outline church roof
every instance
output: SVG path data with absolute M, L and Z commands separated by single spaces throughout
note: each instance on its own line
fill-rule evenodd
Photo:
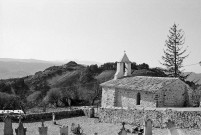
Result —
M 180 80 L 178 78 L 162 77 L 154 77 L 140 76 L 136 76 L 134 77 L 127 77 L 115 80 L 112 80 L 102 83 L 101 86 L 106 87 L 117 88 L 133 90 L 146 91 L 152 92 L 157 91 L 169 84 L 170 84 L 176 81 L 176 80 Z
M 125 52 L 124 55 L 120 61 L 118 62 L 131 63 L 126 54 Z

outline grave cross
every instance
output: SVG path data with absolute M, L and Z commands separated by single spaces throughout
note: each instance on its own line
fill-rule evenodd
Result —
M 27 129 L 23 127 L 23 124 L 21 120 L 22 118 L 22 116 L 19 116 L 19 125 L 17 129 L 15 129 L 16 135 L 26 135 L 26 131 Z
M 41 123 L 42 121 L 41 127 L 38 127 L 39 135 L 47 135 L 47 133 L 48 127 L 45 127 L 44 125 L 44 121 L 42 119 Z
M 125 127 L 125 121 L 124 123 L 123 121 L 121 131 L 117 134 L 119 135 L 127 135 L 127 133 Z

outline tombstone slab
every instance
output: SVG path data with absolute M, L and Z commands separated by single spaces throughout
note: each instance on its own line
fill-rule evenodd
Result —
M 7 115 L 4 120 L 4 135 L 13 135 L 12 122 L 11 117 L 8 115 Z
M 149 119 L 145 121 L 144 132 L 144 134 L 142 135 L 152 135 L 152 120 Z
M 68 135 L 68 126 L 63 126 L 61 127 L 60 128 L 60 135 Z

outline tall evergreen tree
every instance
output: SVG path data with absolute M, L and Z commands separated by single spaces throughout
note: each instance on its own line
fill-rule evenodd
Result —
M 185 53 L 187 49 L 183 49 L 183 46 L 185 42 L 184 34 L 183 30 L 178 28 L 178 25 L 175 24 L 170 28 L 168 38 L 165 42 L 165 45 L 166 49 L 164 51 L 164 56 L 162 56 L 162 58 L 164 62 L 160 64 L 165 65 L 169 74 L 169 76 L 176 77 L 181 77 L 181 73 L 180 69 L 182 66 L 183 61 L 188 55 L 189 54 L 185 55 Z

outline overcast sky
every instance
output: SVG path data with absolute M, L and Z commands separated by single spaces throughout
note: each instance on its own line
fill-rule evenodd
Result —
M 167 37 L 169 29 L 175 22 L 178 26 L 184 30 L 186 39 L 185 45 L 188 49 L 189 57 L 184 61 L 184 65 L 194 64 L 201 61 L 201 0 L 114 0 L 0 0 L 0 58 L 18 58 L 29 59 L 29 58 L 45 60 L 54 60 L 75 59 L 102 62 L 100 63 L 118 61 L 123 55 L 124 50 L 125 50 L 130 60 L 139 64 L 144 62 L 150 65 L 150 67 L 161 67 L 160 63 L 163 52 L 165 41 Z M 185 67 L 186 71 L 191 71 L 201 73 L 201 66 L 197 65 Z

